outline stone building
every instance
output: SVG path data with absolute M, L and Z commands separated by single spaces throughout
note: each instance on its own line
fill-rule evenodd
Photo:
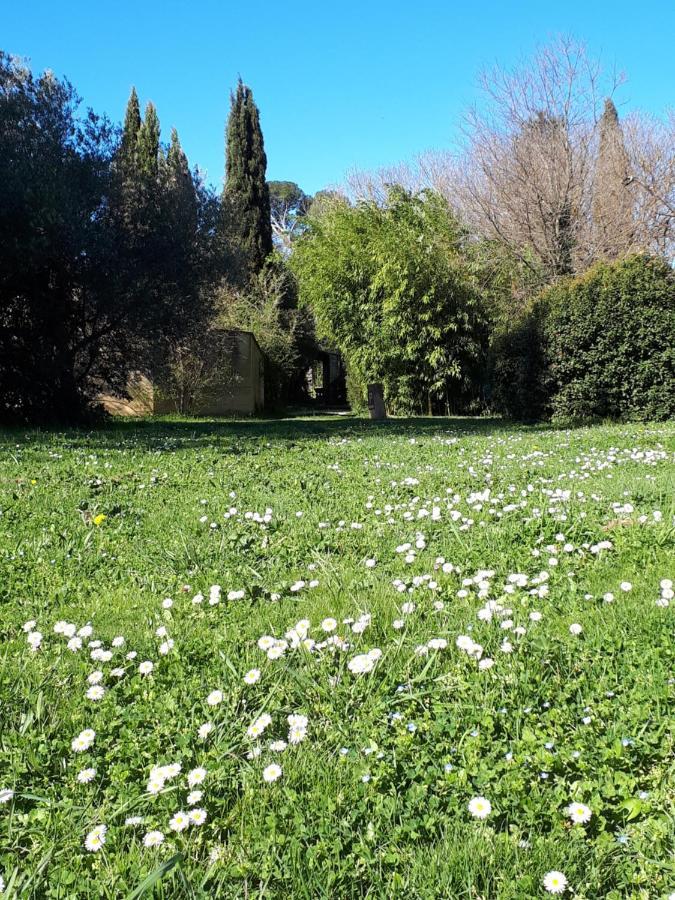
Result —
M 252 332 L 244 331 L 222 331 L 221 357 L 212 368 L 208 378 L 188 404 L 172 389 L 144 374 L 135 373 L 130 376 L 127 387 L 128 399 L 121 399 L 104 393 L 98 398 L 107 411 L 113 415 L 134 416 L 163 415 L 185 412 L 199 416 L 247 416 L 262 412 L 264 407 L 264 356 Z

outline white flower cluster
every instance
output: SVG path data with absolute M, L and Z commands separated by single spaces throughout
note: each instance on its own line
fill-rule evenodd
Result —
M 656 606 L 663 608 L 667 608 L 674 596 L 673 583 L 671 579 L 662 579 L 660 582 L 660 595 L 656 602 Z

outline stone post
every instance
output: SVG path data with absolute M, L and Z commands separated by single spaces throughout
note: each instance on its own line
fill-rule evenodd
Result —
M 371 420 L 382 420 L 386 419 L 386 413 L 384 401 L 383 386 L 379 383 L 368 385 L 368 407 Z

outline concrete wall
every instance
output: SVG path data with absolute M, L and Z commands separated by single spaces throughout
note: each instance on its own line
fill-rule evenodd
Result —
M 249 415 L 262 411 L 264 404 L 264 367 L 262 354 L 252 333 L 235 331 L 232 335 L 232 347 L 226 364 L 233 372 L 233 377 L 224 379 L 222 383 L 213 385 L 196 409 L 196 414 L 209 416 L 230 415 L 234 414 Z
M 223 356 L 223 377 L 221 381 L 217 378 L 212 382 L 192 413 L 196 415 L 211 416 L 252 415 L 264 409 L 264 357 L 253 334 L 249 332 L 234 331 L 227 334 L 226 347 Z M 160 385 L 154 385 L 145 375 L 130 376 L 128 387 L 130 400 L 126 401 L 102 393 L 99 399 L 110 414 L 127 416 L 177 413 L 176 404 L 172 398 L 163 394 Z

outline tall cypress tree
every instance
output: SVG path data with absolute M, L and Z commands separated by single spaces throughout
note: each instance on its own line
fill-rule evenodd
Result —
M 157 178 L 160 143 L 160 124 L 154 103 L 149 102 L 146 107 L 144 120 L 138 133 L 137 149 L 138 171 L 147 178 L 152 180 Z
M 193 177 L 190 171 L 188 161 L 180 143 L 177 130 L 173 127 L 166 161 L 167 185 L 169 200 L 177 220 L 181 222 L 183 227 L 192 231 L 196 230 L 197 207 L 197 194 Z
M 617 110 L 612 100 L 607 98 L 599 126 L 599 141 L 594 180 L 592 213 L 595 250 L 596 256 L 613 259 L 625 255 L 629 250 L 634 238 L 633 200 L 630 184 L 629 162 Z
M 126 108 L 120 152 L 122 159 L 126 162 L 133 164 L 135 157 L 137 148 L 138 136 L 141 126 L 141 122 L 140 107 L 137 92 L 133 86 Z
M 235 93 L 231 95 L 231 106 L 226 133 L 226 169 L 225 200 L 232 218 L 230 227 L 231 235 L 245 259 L 250 273 L 259 272 L 273 248 L 270 209 L 270 199 L 266 176 L 267 161 L 258 110 L 251 90 L 240 79 Z
M 181 146 L 177 130 L 172 128 L 169 150 L 167 154 L 167 163 L 171 179 L 177 183 L 189 181 L 192 182 L 192 177 L 189 168 L 188 160 Z

